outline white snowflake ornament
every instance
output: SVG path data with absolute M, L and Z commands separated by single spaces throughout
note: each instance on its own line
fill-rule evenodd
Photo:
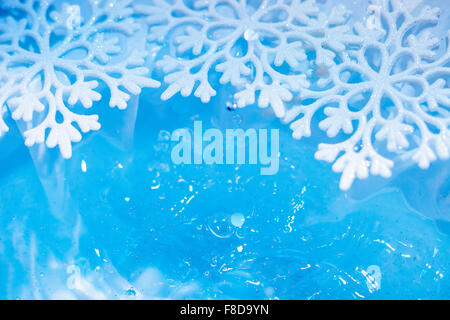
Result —
M 82 138 L 80 130 L 84 133 L 101 128 L 98 115 L 88 115 L 80 114 L 75 111 L 78 103 L 85 109 L 91 108 L 102 96 L 99 87 L 99 81 L 105 84 L 111 95 L 109 106 L 122 109 L 126 108 L 131 95 L 138 95 L 143 87 L 157 87 L 160 83 L 149 78 L 147 69 L 143 67 L 146 51 L 132 50 L 123 58 L 119 54 L 127 51 L 120 42 L 120 38 L 129 39 L 141 26 L 133 19 L 132 0 L 94 0 L 65 2 L 54 0 L 39 1 L 35 0 L 8 0 L 0 2 L 0 8 L 8 15 L 0 23 L 0 107 L 4 113 L 7 104 L 13 119 L 26 121 L 27 129 L 24 133 L 26 146 L 31 146 L 46 141 L 46 145 L 51 148 L 58 146 L 64 158 L 70 158 L 72 153 L 72 142 L 79 142 Z M 0 134 L 9 130 L 1 117 L 0 118 Z
M 173 0 L 151 0 L 135 6 L 135 10 L 145 16 L 150 30 L 149 42 L 161 43 L 171 41 L 175 49 L 157 62 L 157 66 L 165 73 L 164 81 L 168 86 L 162 95 L 163 100 L 168 99 L 179 92 L 184 96 L 194 95 L 206 103 L 215 95 L 217 87 L 212 84 L 210 73 L 220 73 L 219 84 L 224 85 L 230 83 L 237 91 L 234 96 L 238 107 L 244 107 L 257 102 L 260 107 L 271 106 L 275 114 L 279 117 L 285 116 L 285 103 L 289 101 L 304 88 L 309 86 L 305 73 L 308 69 L 308 55 L 312 55 L 317 65 L 331 66 L 335 64 L 335 59 L 345 51 L 346 47 L 360 39 L 349 32 L 350 28 L 346 24 L 348 13 L 342 6 L 335 7 L 328 16 L 320 11 L 314 0 Z
M 343 141 L 328 144 L 321 143 L 315 157 L 320 160 L 334 162 L 333 171 L 342 173 L 340 187 L 345 190 L 350 188 L 355 178 L 365 179 L 370 174 L 389 177 L 394 164 L 393 156 L 398 155 L 402 160 L 410 159 L 418 164 L 421 168 L 426 168 L 437 159 L 448 159 L 450 154 L 450 49 L 448 35 L 443 43 L 428 30 L 439 21 L 439 10 L 419 5 L 422 1 L 381 0 L 373 1 L 369 8 L 371 14 L 365 23 L 355 24 L 354 34 L 361 39 L 361 45 L 353 50 L 347 50 L 347 54 L 341 62 L 328 69 L 328 75 L 316 83 L 322 81 L 321 85 L 312 85 L 310 89 L 304 89 L 301 94 L 301 104 L 289 110 L 284 120 L 291 123 L 294 138 L 310 137 L 312 118 L 322 110 L 324 115 L 318 126 L 331 138 L 338 136 L 344 137 Z

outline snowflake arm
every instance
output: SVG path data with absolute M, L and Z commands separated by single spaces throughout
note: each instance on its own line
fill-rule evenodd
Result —
M 168 99 L 179 92 L 184 96 L 188 96 L 192 93 L 206 103 L 217 93 L 210 81 L 208 73 L 212 69 L 221 74 L 220 84 L 231 84 L 237 91 L 234 96 L 237 107 L 244 107 L 255 102 L 262 108 L 271 106 L 277 117 L 284 117 L 286 111 L 285 104 L 310 84 L 306 77 L 307 53 L 315 52 L 317 65 L 334 66 L 336 57 L 341 57 L 347 46 L 359 41 L 345 24 L 349 13 L 341 6 L 335 7 L 328 16 L 320 12 L 314 0 L 292 0 L 262 1 L 259 5 L 243 0 L 213 0 L 209 1 L 197 0 L 188 5 L 183 0 L 177 0 L 172 4 L 165 0 L 154 0 L 149 4 L 137 4 L 134 9 L 144 16 L 149 27 L 149 41 L 159 43 L 162 47 L 164 42 L 170 41 L 172 45 L 168 53 L 156 64 L 166 75 L 163 80 L 169 86 L 162 95 L 162 99 Z

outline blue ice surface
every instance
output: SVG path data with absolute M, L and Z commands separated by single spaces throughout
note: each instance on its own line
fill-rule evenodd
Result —
M 399 168 L 391 179 L 372 178 L 356 182 L 348 192 L 339 191 L 339 175 L 332 172 L 330 164 L 314 160 L 314 154 L 322 133 L 314 131 L 312 139 L 292 140 L 288 127 L 280 123 L 269 111 L 252 107 L 231 111 L 225 107 L 232 100 L 230 88 L 222 88 L 209 104 L 203 104 L 197 99 L 177 96 L 165 103 L 160 100 L 160 90 L 144 90 L 140 98 L 131 102 L 127 112 L 109 108 L 107 94 L 93 109 L 101 115 L 102 131 L 88 134 L 74 149 L 71 160 L 61 160 L 57 151 L 37 147 L 25 148 L 21 132 L 23 124 L 7 119 L 11 131 L 0 142 L 0 299 L 110 298 L 194 299 L 450 299 L 450 162 L 434 162 L 428 171 L 409 165 Z M 193 120 L 201 120 L 205 128 L 276 128 L 280 130 L 280 172 L 273 176 L 260 176 L 258 165 L 196 165 L 174 166 L 170 159 L 171 144 L 167 137 L 177 128 L 193 129 Z
M 312 139 L 293 141 L 288 128 L 266 111 L 254 107 L 231 111 L 224 107 L 229 96 L 222 92 L 208 104 L 202 104 L 197 99 L 177 97 L 167 102 L 160 102 L 158 90 L 145 90 L 136 105 L 127 111 L 109 110 L 104 100 L 100 110 L 104 128 L 76 146 L 71 160 L 58 160 L 58 150 L 51 150 L 43 160 L 37 160 L 38 148 L 27 149 L 14 122 L 9 119 L 11 131 L 0 143 L 0 254 L 0 299 L 105 298 L 196 299 L 450 299 L 450 177 L 449 162 L 435 162 L 427 172 L 411 166 L 403 168 L 391 179 L 371 179 L 355 183 L 349 192 L 341 192 L 338 187 L 339 176 L 331 171 L 330 164 L 314 160 L 317 140 Z M 171 143 L 168 139 L 169 133 L 178 128 L 192 129 L 194 120 L 202 120 L 204 128 L 278 128 L 280 132 L 280 172 L 272 176 L 260 176 L 258 166 L 244 165 L 173 165 L 170 160 Z M 138 109 L 136 123 L 133 128 L 134 108 Z M 86 165 L 86 172 L 82 171 L 82 160 Z

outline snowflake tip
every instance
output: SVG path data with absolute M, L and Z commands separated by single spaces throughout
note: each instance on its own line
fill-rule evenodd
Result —
M 304 137 L 309 137 L 311 136 L 311 132 L 310 121 L 305 117 L 302 118 L 291 123 L 290 127 L 293 132 L 292 133 L 292 137 L 297 140 L 299 140 L 303 138 Z
M 240 109 L 246 106 L 251 105 L 255 103 L 255 92 L 253 88 L 250 87 L 246 89 L 235 94 L 234 97 L 237 101 L 237 105 Z
M 98 115 L 92 115 L 88 116 L 84 116 L 76 121 L 83 133 L 86 133 L 90 131 L 96 131 L 100 129 L 101 127 L 101 123 L 97 120 L 99 119 Z
M 73 85 L 71 89 L 71 93 L 68 100 L 69 104 L 73 105 L 80 101 L 85 108 L 91 108 L 93 104 L 93 101 L 99 101 L 102 96 L 97 92 L 93 90 L 98 87 L 98 82 L 94 80 L 95 81 L 83 82 L 79 82 Z
M 211 97 L 216 95 L 216 91 L 210 86 L 208 82 L 204 83 L 203 81 L 199 86 L 194 93 L 195 96 L 199 98 L 200 98 L 203 103 L 207 103 L 209 102 Z
M 423 142 L 423 143 L 418 149 L 414 155 L 413 154 L 412 160 L 416 162 L 421 169 L 428 169 L 431 163 L 432 162 L 436 160 L 437 158 L 435 154 L 432 149 L 428 146 L 426 142 Z
M 24 95 L 10 99 L 9 104 L 14 110 L 11 117 L 15 120 L 23 119 L 25 121 L 31 121 L 33 117 L 33 113 L 34 111 L 38 112 L 42 112 L 45 108 L 45 107 L 34 94 L 24 94 Z

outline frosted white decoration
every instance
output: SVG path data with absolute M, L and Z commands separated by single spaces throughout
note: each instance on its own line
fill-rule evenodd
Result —
M 343 6 L 337 6 L 327 15 L 320 11 L 314 0 L 150 0 L 135 6 L 135 10 L 145 16 L 150 30 L 149 41 L 162 44 L 171 41 L 175 50 L 158 61 L 157 65 L 165 73 L 164 82 L 169 85 L 161 96 L 164 101 L 179 92 L 184 96 L 194 95 L 206 103 L 216 94 L 209 73 L 221 73 L 219 82 L 223 85 L 230 83 L 237 91 L 234 96 L 237 107 L 244 107 L 255 103 L 264 108 L 270 105 L 277 116 L 282 118 L 285 114 L 285 102 L 291 101 L 296 94 L 309 85 L 304 72 L 309 68 L 308 56 L 312 54 L 317 65 L 332 66 L 336 57 L 358 38 L 350 33 L 350 28 L 345 24 L 347 20 L 347 12 Z
M 443 41 L 432 35 L 430 28 L 438 22 L 440 10 L 420 5 L 421 1 L 381 0 L 372 2 L 369 8 L 371 14 L 365 22 L 355 24 L 354 34 L 361 39 L 361 45 L 353 50 L 347 50 L 342 61 L 323 72 L 311 87 L 302 91 L 299 97 L 300 103 L 287 112 L 284 120 L 291 123 L 294 138 L 310 137 L 313 115 L 321 120 L 317 126 L 331 138 L 341 136 L 340 142 L 320 143 L 315 158 L 333 163 L 333 171 L 341 173 L 340 188 L 345 190 L 350 188 L 355 178 L 366 179 L 370 174 L 391 177 L 395 157 L 399 160 L 412 160 L 422 168 L 427 168 L 433 160 L 449 158 L 450 142 L 450 52 L 448 35 Z
M 131 0 L 89 0 L 70 5 L 62 1 L 2 0 L 0 6 L 8 14 L 7 18 L 0 22 L 0 108 L 4 109 L 7 104 L 14 120 L 24 120 L 27 124 L 27 129 L 24 133 L 26 146 L 31 146 L 46 141 L 46 145 L 51 148 L 58 146 L 64 158 L 70 158 L 72 154 L 72 143 L 82 140 L 81 132 L 100 129 L 99 116 L 79 114 L 74 111 L 78 104 L 87 109 L 103 97 L 99 91 L 99 80 L 107 85 L 110 91 L 110 107 L 126 108 L 131 94 L 135 95 L 140 93 L 142 87 L 156 87 L 160 84 L 147 76 L 148 70 L 142 66 L 147 52 L 135 50 L 119 61 L 112 61 L 125 51 L 120 42 L 120 37 L 127 39 L 139 29 L 140 25 L 131 17 L 133 13 Z M 0 134 L 9 130 L 0 116 Z

